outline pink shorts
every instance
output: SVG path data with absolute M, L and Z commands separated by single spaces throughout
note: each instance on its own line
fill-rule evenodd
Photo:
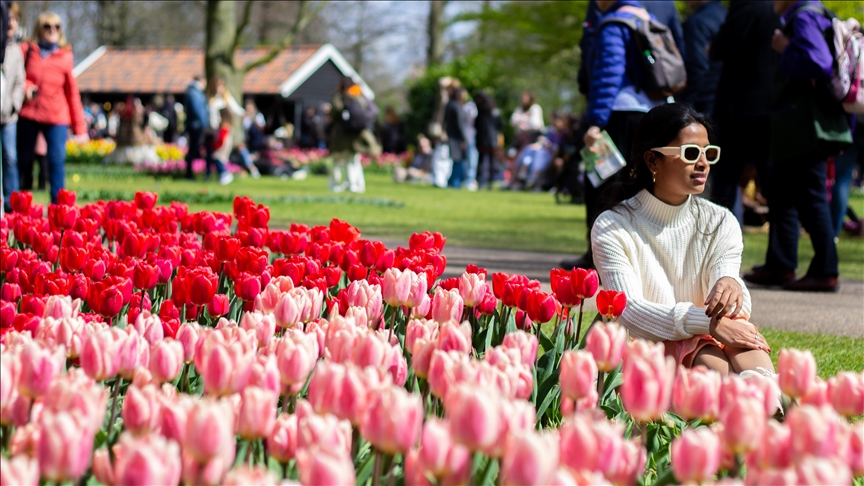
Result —
M 723 350 L 724 345 L 709 335 L 702 334 L 694 336 L 688 339 L 677 341 L 664 341 L 666 356 L 672 356 L 677 364 L 682 365 L 687 368 L 691 368 L 694 360 L 700 351 L 707 346 L 716 346 Z

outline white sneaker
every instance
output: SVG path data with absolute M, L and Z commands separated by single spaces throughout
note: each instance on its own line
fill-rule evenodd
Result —
M 253 179 L 258 179 L 261 177 L 260 173 L 257 168 L 258 167 L 253 166 L 251 167 L 250 168 L 250 174 Z
M 233 175 L 229 172 L 225 171 L 227 172 L 225 172 L 219 176 L 219 181 L 220 185 L 226 185 L 230 184 L 233 180 L 234 179 Z
M 471 181 L 466 186 L 468 191 L 474 192 L 478 190 L 478 183 L 475 181 Z

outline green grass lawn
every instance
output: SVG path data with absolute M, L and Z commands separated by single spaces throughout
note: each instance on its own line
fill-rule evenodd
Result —
M 101 190 L 130 198 L 135 191 L 156 191 L 165 194 L 194 195 L 200 199 L 199 194 L 246 195 L 266 202 L 271 209 L 271 227 L 287 227 L 289 223 L 326 224 L 334 217 L 345 220 L 358 227 L 368 237 L 390 237 L 405 240 L 415 231 L 441 231 L 453 245 L 577 254 L 585 251 L 585 207 L 556 203 L 550 194 L 497 191 L 468 192 L 405 184 L 394 184 L 387 175 L 366 174 L 367 192 L 362 195 L 334 195 L 328 191 L 326 177 L 312 176 L 303 181 L 264 178 L 257 180 L 241 177 L 225 188 L 214 182 L 189 181 L 134 175 L 128 168 L 69 165 L 67 169 L 67 188 L 81 192 Z M 864 370 L 864 340 L 818 334 L 804 334 L 765 329 L 764 333 L 774 350 L 772 357 L 775 363 L 781 348 L 811 349 L 816 357 L 820 376 L 827 378 L 842 370 Z M 841 278 L 864 280 L 864 239 L 841 237 L 839 246 Z M 745 234 L 744 269 L 762 262 L 769 237 L 765 234 Z M 230 199 L 224 198 L 222 202 L 189 204 L 192 210 L 232 211 Z M 799 272 L 804 272 L 813 252 L 806 237 L 801 239 Z M 864 197 L 856 193 L 850 202 L 857 214 L 864 215 Z M 46 192 L 37 192 L 35 200 L 46 203 Z
M 325 176 L 312 176 L 303 181 L 264 178 L 257 180 L 241 177 L 225 188 L 216 183 L 135 176 L 128 169 L 70 165 L 66 168 L 68 189 L 85 190 L 133 191 L 139 190 L 195 193 L 202 192 L 247 195 L 253 198 L 266 198 L 271 209 L 272 227 L 287 227 L 289 223 L 326 224 L 334 217 L 348 221 L 370 237 L 388 237 L 406 240 L 413 232 L 431 230 L 443 233 L 452 245 L 576 254 L 586 250 L 585 210 L 583 205 L 556 204 L 550 194 L 501 191 L 481 191 L 476 193 L 409 184 L 394 184 L 388 175 L 367 174 L 367 192 L 363 195 L 334 195 L 328 191 Z M 864 281 L 864 239 L 841 237 L 839 246 L 841 278 Z M 767 243 L 767 234 L 745 234 L 744 270 L 763 262 Z M 800 240 L 799 273 L 803 273 L 812 255 L 810 241 L 805 237 Z M 191 204 L 193 210 L 231 211 L 231 202 Z M 864 196 L 854 195 L 850 203 L 858 214 L 864 214 Z M 36 198 L 44 203 L 46 195 L 40 192 Z M 291 197 L 289 203 L 273 199 Z

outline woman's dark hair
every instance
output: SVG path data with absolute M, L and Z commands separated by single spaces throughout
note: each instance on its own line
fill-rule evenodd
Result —
M 491 113 L 495 106 L 494 99 L 491 95 L 484 91 L 480 90 L 475 94 L 474 98 L 475 102 L 478 112 L 487 113 Z
M 531 107 L 534 103 L 535 102 L 535 98 L 534 94 L 530 91 L 523 91 L 521 96 L 524 98 L 526 95 L 528 98 L 528 103 L 527 105 L 523 104 L 521 98 L 520 101 L 520 105 L 522 105 L 523 109 L 527 109 Z
M 347 76 L 343 76 L 341 80 L 340 79 L 339 89 L 338 89 L 340 93 L 344 93 L 356 83 L 351 77 Z
M 708 132 L 709 140 L 713 141 L 714 137 L 713 128 L 708 116 L 698 112 L 688 105 L 680 103 L 672 103 L 658 106 L 647 112 L 640 122 L 635 132 L 629 159 L 629 174 L 624 174 L 624 181 L 613 184 L 601 197 L 601 207 L 605 209 L 611 209 L 617 206 L 622 202 L 633 197 L 645 188 L 653 193 L 654 184 L 651 171 L 645 161 L 645 153 L 656 147 L 664 147 L 677 137 L 682 130 L 690 125 L 697 124 L 704 126 Z

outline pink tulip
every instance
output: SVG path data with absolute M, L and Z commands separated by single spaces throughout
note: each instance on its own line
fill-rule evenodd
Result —
M 433 353 L 437 350 L 436 342 L 423 339 L 418 339 L 415 343 L 411 351 L 412 355 L 412 361 L 411 365 L 417 377 L 427 379 Z
M 164 333 L 161 320 L 157 314 L 151 314 L 148 310 L 143 310 L 134 321 L 132 325 L 138 332 L 138 334 L 146 340 L 151 345 L 163 339 Z
M 32 398 L 42 397 L 48 390 L 53 380 L 59 375 L 63 368 L 66 356 L 62 347 L 57 349 L 49 349 L 36 342 L 30 341 L 25 343 L 19 355 L 18 390 L 22 395 Z
M 559 381 L 562 394 L 574 400 L 577 400 L 588 395 L 595 386 L 597 378 L 597 367 L 593 357 L 588 351 L 566 351 L 561 358 L 560 371 L 560 377 Z
M 483 450 L 492 447 L 498 438 L 503 426 L 501 421 L 500 402 L 496 397 L 497 393 L 490 389 L 483 389 L 465 384 L 460 384 L 449 390 L 445 400 L 445 408 L 451 427 L 451 432 L 455 441 L 465 446 L 470 450 L 475 451 Z
M 805 404 L 819 407 L 824 406 L 832 406 L 828 394 L 828 383 L 818 377 L 814 380 L 813 384 L 807 394 L 799 399 L 799 404 Z M 777 389 L 779 397 L 779 384 Z
M 250 441 L 264 438 L 268 436 L 275 422 L 275 412 L 278 399 L 278 394 L 271 391 L 255 387 L 248 387 L 241 392 L 241 400 L 239 409 L 237 413 L 237 421 L 235 427 L 237 435 Z
M 12 456 L 24 455 L 35 458 L 38 452 L 39 443 L 41 436 L 41 424 L 33 422 L 14 426 L 17 427 L 10 440 L 9 446 L 9 450 Z M 19 397 L 25 400 L 30 400 L 25 397 Z M 25 409 L 29 411 L 29 406 Z
M 849 465 L 852 471 L 852 474 L 857 477 L 864 476 L 864 424 L 860 421 L 852 424 L 852 430 L 850 434 L 850 458 Z
M 282 328 L 294 328 L 301 322 L 302 312 L 302 306 L 298 304 L 291 293 L 283 293 L 274 310 L 273 316 L 277 325 Z
M 361 371 L 352 365 L 343 365 L 324 361 L 317 367 L 310 383 L 308 393 L 308 399 L 315 410 L 319 413 L 332 413 L 338 418 L 350 421 L 355 426 L 359 425 L 362 414 L 366 407 L 367 393 L 367 386 Z
M 721 413 L 721 419 L 723 426 L 721 433 L 723 445 L 729 451 L 735 454 L 742 454 L 748 452 L 754 448 L 762 434 L 766 421 L 763 403 L 756 399 L 742 397 L 727 406 Z
M 421 470 L 423 475 L 429 475 L 447 484 L 451 484 L 467 482 L 471 463 L 469 451 L 464 447 L 454 443 L 450 430 L 450 425 L 446 422 L 436 418 L 431 418 L 424 423 L 419 450 L 416 457 L 417 465 Z
M 281 382 L 279 370 L 276 364 L 276 358 L 271 355 L 266 355 L 260 354 L 257 360 L 253 365 L 249 381 L 248 386 L 254 386 L 272 391 L 278 395 L 282 392 L 283 388 Z
M 308 485 L 336 485 L 353 486 L 356 482 L 353 463 L 349 453 L 339 450 L 335 450 L 322 447 L 317 447 L 307 450 L 299 450 L 297 454 L 297 465 L 301 483 Z
M 471 338 L 472 336 L 471 325 L 466 321 L 460 325 L 455 321 L 441 321 L 438 329 L 437 348 L 443 352 L 454 351 L 467 354 L 472 350 Z
M 759 485 L 764 484 L 778 486 L 798 486 L 799 484 L 797 471 L 791 467 L 790 468 L 778 469 L 756 470 L 748 470 L 747 481 L 747 485 Z
M 166 438 L 181 444 L 185 442 L 186 425 L 188 419 L 188 415 L 194 403 L 193 399 L 189 395 L 179 394 L 176 396 L 171 397 L 164 395 L 160 395 L 159 430 L 160 434 Z
M 8 485 L 25 486 L 35 486 L 39 484 L 39 469 L 36 460 L 24 455 L 18 455 L 8 459 L 4 456 L 0 456 L 0 483 L 4 486 Z
M 560 428 L 559 455 L 562 464 L 574 471 L 590 471 L 597 470 L 597 464 L 599 451 L 598 440 L 593 427 L 593 421 L 586 417 L 577 415 L 565 421 Z
M 453 370 L 458 363 L 468 360 L 467 355 L 453 351 L 446 352 L 435 349 L 432 353 L 426 373 L 426 378 L 429 384 L 430 390 L 434 396 L 442 399 L 446 397 L 452 381 L 454 381 L 453 376 Z
M 247 486 L 256 485 L 265 486 L 274 485 L 280 482 L 275 475 L 263 466 L 251 466 L 241 465 L 229 471 L 226 475 L 223 482 L 223 486 Z
M 381 286 L 377 285 L 371 285 L 365 280 L 358 280 L 351 283 L 347 288 L 346 295 L 346 299 L 349 306 L 354 306 L 363 307 L 366 311 L 368 321 L 373 327 L 380 321 L 383 311 L 383 303 Z
M 783 393 L 794 398 L 799 398 L 806 395 L 813 383 L 816 377 L 816 367 L 814 355 L 809 350 L 805 351 L 801 351 L 793 349 L 782 349 L 778 358 L 779 384 Z
M 829 407 L 816 407 L 808 405 L 801 405 L 791 409 L 786 417 L 786 423 L 793 432 L 792 439 L 792 452 L 794 460 L 800 460 L 807 456 L 811 456 L 824 458 L 837 457 L 846 460 L 848 455 L 849 436 L 851 432 L 846 422 Z
M 45 411 L 41 416 L 39 421 L 41 430 L 37 448 L 37 456 L 41 478 L 58 483 L 78 480 L 88 468 L 93 445 L 95 431 L 89 432 L 86 420 L 78 415 L 62 412 Z
M 225 343 L 218 333 L 211 333 L 200 343 L 195 358 L 195 365 L 197 370 L 202 376 L 205 393 L 216 396 L 224 396 L 241 391 L 248 383 L 255 357 L 254 351 L 251 347 L 240 342 Z
M 229 455 L 214 457 L 204 462 L 199 462 L 187 451 L 183 450 L 181 454 L 182 464 L 182 483 L 207 486 L 214 486 L 222 484 L 227 473 L 234 461 L 234 451 L 232 450 Z
M 17 377 L 15 371 L 18 355 L 10 351 L 5 350 L 0 357 L 0 409 L 8 405 L 17 393 Z
M 425 273 L 422 273 L 412 278 L 410 291 L 404 305 L 410 308 L 416 308 L 420 306 L 424 303 L 424 299 L 428 299 L 428 287 L 427 278 Z
M 261 348 L 267 345 L 274 336 L 276 328 L 276 321 L 273 314 L 264 314 L 257 312 L 245 312 L 240 323 L 240 327 L 256 336 L 258 347 Z
M 296 411 L 298 421 L 297 450 L 317 447 L 342 450 L 346 453 L 350 453 L 352 441 L 351 433 L 351 425 L 348 421 L 339 419 L 331 414 L 319 415 L 314 412 L 310 404 L 303 399 L 297 402 Z
M 284 279 L 291 283 L 285 291 L 283 291 L 273 282 L 268 283 L 261 292 L 255 298 L 253 302 L 253 309 L 254 311 L 266 314 L 270 314 L 274 313 L 276 307 L 283 293 L 294 288 L 293 283 L 290 279 Z
M 9 404 L 5 405 L 0 411 L 0 422 L 4 425 L 11 425 L 19 428 L 28 424 L 31 420 L 31 408 L 35 400 L 16 392 L 11 400 Z
M 621 396 L 626 409 L 634 419 L 640 422 L 649 422 L 658 418 L 669 408 L 675 371 L 675 365 L 672 358 L 664 356 L 662 349 L 662 344 L 652 345 L 645 345 L 635 344 L 629 350 L 624 362 L 622 373 L 624 381 L 621 390 Z
M 83 342 L 80 364 L 90 377 L 98 381 L 103 381 L 116 376 L 120 366 L 119 353 L 122 341 L 126 336 L 119 330 L 115 328 L 105 328 L 87 337 Z
M 864 372 L 842 372 L 829 379 L 827 394 L 830 401 L 837 412 L 842 415 L 850 418 L 856 416 L 864 414 Z
M 538 352 L 538 347 L 539 343 L 537 337 L 532 334 L 527 333 L 523 331 L 517 331 L 515 332 L 506 334 L 501 345 L 503 347 L 511 349 L 518 350 L 521 357 L 521 362 L 529 367 L 534 365 Z
M 124 432 L 114 447 L 114 463 L 112 467 L 109 461 L 107 450 L 100 448 L 94 456 L 93 470 L 97 480 L 105 484 L 130 485 L 177 484 L 180 480 L 182 468 L 180 450 L 177 444 L 156 434 L 151 434 L 140 436 L 134 436 Z
M 137 435 L 145 434 L 156 429 L 159 422 L 161 407 L 158 396 L 159 392 L 155 385 L 149 385 L 143 388 L 130 387 L 124 400 L 121 414 L 125 429 Z
M 76 299 L 74 300 L 68 296 L 53 295 L 48 297 L 45 307 L 43 318 L 51 317 L 55 319 L 71 318 L 75 318 L 78 314 L 81 304 L 81 299 Z
M 189 453 L 197 463 L 204 464 L 212 459 L 217 458 L 233 461 L 235 448 L 234 439 L 234 414 L 231 404 L 226 401 L 218 401 L 211 399 L 204 399 L 194 402 L 188 413 L 185 431 L 185 438 L 183 446 L 184 453 Z
M 433 320 L 439 323 L 443 323 L 449 320 L 460 322 L 464 305 L 463 300 L 458 291 L 454 289 L 447 291 L 438 287 L 435 292 L 432 302 L 431 310 Z
M 676 479 L 682 483 L 703 483 L 712 479 L 719 468 L 720 458 L 720 440 L 712 430 L 706 427 L 701 427 L 697 429 L 690 429 L 683 431 L 681 435 L 673 440 L 671 448 L 671 463 Z
M 430 340 L 437 333 L 438 325 L 435 321 L 423 319 L 412 319 L 407 323 L 404 344 L 405 349 L 410 352 L 413 350 L 414 344 L 418 339 Z
M 186 363 L 191 363 L 194 357 L 195 350 L 196 350 L 200 332 L 200 327 L 197 323 L 185 322 L 179 328 L 176 334 L 177 341 L 180 342 L 183 347 L 184 361 Z
M 416 278 L 416 274 L 410 270 L 403 271 L 396 268 L 390 268 L 385 271 L 383 275 L 382 286 L 382 294 L 384 302 L 393 307 L 400 307 L 406 304 L 410 294 L 412 281 Z
M 390 345 L 385 342 L 374 333 L 368 332 L 358 334 L 355 340 L 350 361 L 362 368 L 368 366 L 378 367 L 383 362 L 390 349 Z
M 621 453 L 617 460 L 613 460 L 614 467 L 604 470 L 604 474 L 609 481 L 615 484 L 634 484 L 639 476 L 643 473 L 647 459 L 647 454 L 645 449 L 640 443 L 629 440 L 623 440 L 621 443 Z
M 267 450 L 270 456 L 278 462 L 286 464 L 291 460 L 295 458 L 297 447 L 297 428 L 298 422 L 297 415 L 293 414 L 281 414 L 275 421 L 267 438 Z
M 466 307 L 474 307 L 480 304 L 485 297 L 488 283 L 485 280 L 485 275 L 481 275 L 470 273 L 463 273 L 459 281 L 459 293 L 463 300 Z
M 79 368 L 71 367 L 67 373 L 59 376 L 52 384 L 47 394 L 52 399 L 44 401 L 44 408 L 55 412 L 64 411 L 77 414 L 84 418 L 89 423 L 89 430 L 96 431 L 102 427 L 105 418 L 108 399 L 108 390 L 88 377 L 84 371 Z
M 557 437 L 548 432 L 542 434 L 532 431 L 515 434 L 508 440 L 501 465 L 501 483 L 507 485 L 546 484 L 552 484 L 554 478 L 558 468 L 558 458 Z
M 713 370 L 709 370 L 703 367 L 696 367 L 689 370 L 679 366 L 678 374 L 674 382 L 672 401 L 674 410 L 683 418 L 687 420 L 699 419 L 704 422 L 712 422 L 716 420 L 719 414 L 719 398 L 721 383 L 721 375 Z
M 159 383 L 170 382 L 174 380 L 179 376 L 183 366 L 183 347 L 178 341 L 169 338 L 160 341 L 153 345 L 150 352 L 150 360 L 148 368 L 152 375 L 154 380 Z
M 591 329 L 586 338 L 585 349 L 593 355 L 599 371 L 610 372 L 617 368 L 622 361 L 623 355 L 626 348 L 627 336 L 627 330 L 616 323 L 602 324 L 604 323 L 596 323 Z
M 149 355 L 150 345 L 137 331 L 134 327 L 127 327 L 125 333 L 121 333 L 121 337 L 119 341 L 119 350 L 117 354 L 119 361 L 119 365 L 117 374 L 123 378 L 130 380 L 134 375 L 136 369 L 140 366 L 146 368 L 149 364 Z
M 815 486 L 830 485 L 852 484 L 853 480 L 852 474 L 849 466 L 841 460 L 837 458 L 825 458 L 809 457 L 796 464 L 797 479 L 796 484 L 803 485 L 811 485 Z
M 277 346 L 276 357 L 276 364 L 280 374 L 283 385 L 294 388 L 302 387 L 315 365 L 318 357 L 317 340 L 315 336 L 305 334 L 297 330 L 289 330 L 279 342 Z M 294 394 L 300 391 L 291 389 L 289 393 Z
M 425 318 L 430 313 L 432 300 L 428 294 L 423 294 L 420 304 L 410 309 L 410 317 L 413 319 L 421 318 Z
M 747 460 L 748 469 L 762 470 L 775 469 L 784 469 L 792 466 L 792 432 L 788 425 L 780 423 L 770 419 L 766 424 L 761 439 L 752 452 L 748 453 Z
M 401 387 L 392 386 L 378 391 L 371 396 L 360 424 L 360 431 L 364 438 L 368 441 L 378 450 L 389 454 L 404 453 L 416 444 L 420 436 L 424 415 L 423 406 L 419 395 L 410 393 Z

